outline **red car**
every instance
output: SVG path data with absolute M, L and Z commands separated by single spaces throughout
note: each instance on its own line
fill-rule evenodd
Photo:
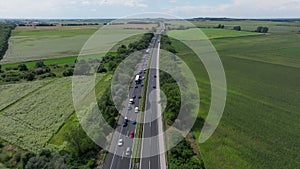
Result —
M 129 134 L 129 138 L 133 138 L 134 136 L 134 132 L 132 130 Z

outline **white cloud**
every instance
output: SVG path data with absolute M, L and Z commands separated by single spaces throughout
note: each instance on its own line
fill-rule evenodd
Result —
M 147 7 L 147 5 L 139 0 L 100 0 L 98 4 L 102 6 L 103 5 L 116 6 L 114 5 L 121 6 L 136 7 Z
M 176 3 L 178 1 L 176 0 L 169 0 L 170 3 Z
M 300 9 L 300 0 L 263 0 L 265 1 L 257 0 L 233 0 L 229 3 L 211 6 L 207 5 L 198 6 L 200 5 L 191 6 L 193 5 L 183 6 L 179 6 L 172 8 L 166 9 L 168 13 L 169 13 L 181 16 L 183 15 L 188 16 L 215 16 L 238 17 L 300 17 L 299 13 Z

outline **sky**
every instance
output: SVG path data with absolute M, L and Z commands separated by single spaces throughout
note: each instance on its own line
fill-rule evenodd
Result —
M 300 0 L 0 0 L 0 18 L 80 18 L 122 18 L 133 14 L 151 12 L 163 13 L 181 18 L 208 17 L 219 17 L 242 18 L 300 18 Z

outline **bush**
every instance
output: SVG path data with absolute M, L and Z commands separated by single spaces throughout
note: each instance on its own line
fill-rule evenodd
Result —
M 26 65 L 25 64 L 22 64 L 18 65 L 19 72 L 20 71 L 28 71 L 28 69 Z
M 66 76 L 64 77 L 68 76 L 72 76 L 74 71 L 74 69 L 67 69 L 67 70 L 63 72 L 63 76 Z
M 33 81 L 35 78 L 35 74 L 31 72 L 26 75 L 26 80 L 29 81 Z
M 241 31 L 241 26 L 235 26 L 234 25 L 233 30 L 240 31 Z
M 36 68 L 40 68 L 45 66 L 44 62 L 42 61 L 37 61 L 35 65 Z

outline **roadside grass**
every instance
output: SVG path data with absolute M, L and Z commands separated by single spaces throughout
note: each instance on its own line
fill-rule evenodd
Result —
M 61 125 L 61 127 L 52 137 L 48 142 L 50 144 L 52 144 L 59 147 L 62 146 L 64 146 L 65 136 L 66 132 L 70 131 L 71 128 L 76 125 L 79 124 L 76 113 L 74 111 L 73 113 L 70 117 L 66 119 L 63 125 Z M 95 94 L 97 98 L 101 97 L 101 96 L 106 90 L 110 83 L 110 82 L 112 75 L 109 73 L 105 74 L 102 74 L 97 76 L 96 81 L 98 82 L 95 87 Z
M 300 107 L 298 100 L 300 99 L 300 91 L 297 90 L 300 83 L 299 67 L 299 63 L 296 57 L 297 50 L 296 48 L 298 35 L 285 36 L 273 35 L 266 36 L 253 36 L 239 37 L 224 39 L 212 39 L 213 43 L 219 53 L 222 60 L 227 78 L 228 92 L 226 107 L 220 123 L 216 131 L 208 141 L 199 145 L 205 164 L 206 168 L 283 168 L 297 168 L 299 159 L 298 153 L 300 149 L 297 145 L 299 141 L 299 127 L 298 123 L 299 115 L 298 111 Z M 199 114 L 199 119 L 195 125 L 193 131 L 196 137 L 199 137 L 203 122 L 201 119 L 206 117 L 210 104 L 210 85 L 207 73 L 202 63 L 193 52 L 179 41 L 173 40 L 173 45 L 177 51 L 177 55 L 186 62 L 194 73 L 198 84 L 201 98 Z

